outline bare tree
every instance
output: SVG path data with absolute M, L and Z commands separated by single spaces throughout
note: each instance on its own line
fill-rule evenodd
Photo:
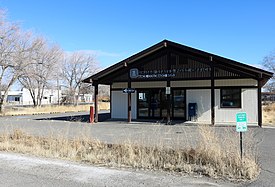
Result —
M 60 61 L 62 54 L 61 49 L 57 46 L 49 46 L 48 42 L 43 38 L 36 38 L 35 43 L 37 44 L 35 48 L 33 48 L 32 55 L 32 62 L 27 68 L 23 70 L 24 74 L 19 77 L 19 82 L 29 91 L 32 98 L 33 104 L 35 106 L 41 106 L 44 92 L 45 88 L 50 87 L 51 82 L 56 78 L 55 76 L 57 73 L 58 68 L 58 64 Z
M 108 85 L 99 85 L 99 94 L 98 92 L 99 96 L 99 99 L 103 101 L 110 101 L 110 86 Z
M 262 65 L 268 70 L 274 73 L 273 77 L 272 78 L 264 87 L 267 91 L 272 92 L 274 92 L 275 90 L 275 51 L 271 53 L 269 54 L 271 55 L 269 55 L 265 57 L 264 57 Z
M 7 89 L 7 85 L 6 84 L 2 84 L 0 88 L 0 90 L 1 92 Z
M 82 83 L 79 91 L 80 94 L 93 94 L 94 90 L 92 84 L 86 83 Z
M 90 54 L 89 54 L 82 52 L 75 52 L 71 54 L 67 54 L 64 59 L 62 65 L 62 71 L 61 75 L 64 86 L 67 88 L 67 101 L 71 103 L 77 104 L 80 93 L 81 88 L 83 84 L 82 81 L 84 78 L 98 71 L 98 68 L 97 63 L 94 57 Z
M 6 21 L 5 16 L 2 11 L 0 14 L 0 87 L 4 94 L 0 94 L 0 112 L 3 112 L 7 97 L 9 91 L 11 87 L 22 74 L 24 69 L 31 63 L 30 59 L 32 51 L 36 44 L 37 43 L 33 42 L 31 33 L 23 32 L 18 25 L 10 22 Z M 7 85 L 4 87 L 1 85 Z
M 264 85 L 264 89 L 268 92 L 275 92 L 275 84 L 274 80 L 271 79 L 271 81 L 270 79 L 268 83 Z

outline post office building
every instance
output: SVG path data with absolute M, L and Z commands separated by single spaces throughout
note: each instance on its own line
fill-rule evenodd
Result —
M 267 71 L 213 54 L 196 49 L 166 40 L 164 40 L 124 60 L 115 64 L 84 80 L 83 82 L 92 83 L 95 88 L 95 119 L 97 122 L 98 116 L 98 84 L 110 85 L 111 95 L 111 118 L 116 119 L 134 120 L 153 119 L 192 121 L 199 123 L 210 124 L 234 124 L 236 120 L 236 113 L 246 111 L 249 125 L 257 125 L 261 126 L 262 122 L 261 93 L 261 89 L 273 74 Z

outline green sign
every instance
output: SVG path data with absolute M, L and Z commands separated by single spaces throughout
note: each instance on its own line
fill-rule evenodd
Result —
M 236 126 L 236 131 L 239 132 L 246 132 L 247 130 L 247 114 L 244 112 L 240 112 L 242 113 L 237 113 L 236 116 L 236 123 L 237 121 Z

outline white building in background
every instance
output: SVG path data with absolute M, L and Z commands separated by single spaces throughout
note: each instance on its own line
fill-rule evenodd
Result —
M 7 103 L 9 105 L 33 105 L 33 101 L 30 92 L 25 88 L 21 89 L 23 90 L 17 91 L 10 91 L 8 92 Z M 62 102 L 62 98 L 67 96 L 63 93 L 62 94 L 62 90 L 50 89 L 45 89 L 43 95 L 42 101 L 42 105 L 57 104 Z M 78 101 L 80 103 L 91 103 L 93 98 L 92 96 L 94 95 L 90 94 L 80 94 Z M 1 93 L 3 97 L 4 92 L 1 92 Z M 36 91 L 36 96 L 37 94 L 37 88 Z M 77 93 L 76 96 L 77 98 Z
M 33 101 L 30 92 L 25 88 L 21 89 L 23 90 L 17 91 L 10 91 L 8 92 L 7 103 L 9 105 L 33 105 Z M 53 104 L 58 104 L 58 100 L 61 100 L 61 90 L 49 89 L 45 89 L 43 95 L 42 102 L 41 100 L 42 105 Z M 1 93 L 3 97 L 4 92 L 1 92 Z M 37 94 L 37 88 L 35 91 L 36 91 Z
M 83 103 L 92 103 L 93 101 L 93 95 L 91 94 L 80 94 L 78 100 L 78 102 Z

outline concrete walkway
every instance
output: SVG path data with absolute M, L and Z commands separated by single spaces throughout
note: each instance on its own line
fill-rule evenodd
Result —
M 2 153 L 0 151 L 0 186 L 41 187 L 46 187 L 57 186 L 61 187 L 80 186 L 98 186 L 96 187 L 105 186 L 126 186 L 130 187 L 139 186 L 205 186 L 213 187 L 226 186 L 232 186 L 234 185 L 227 182 L 219 181 L 217 182 L 208 178 L 200 176 L 193 177 L 187 176 L 172 175 L 164 172 L 134 171 L 129 169 L 118 169 L 85 165 L 67 161 L 48 159 L 44 159 L 16 154 Z

